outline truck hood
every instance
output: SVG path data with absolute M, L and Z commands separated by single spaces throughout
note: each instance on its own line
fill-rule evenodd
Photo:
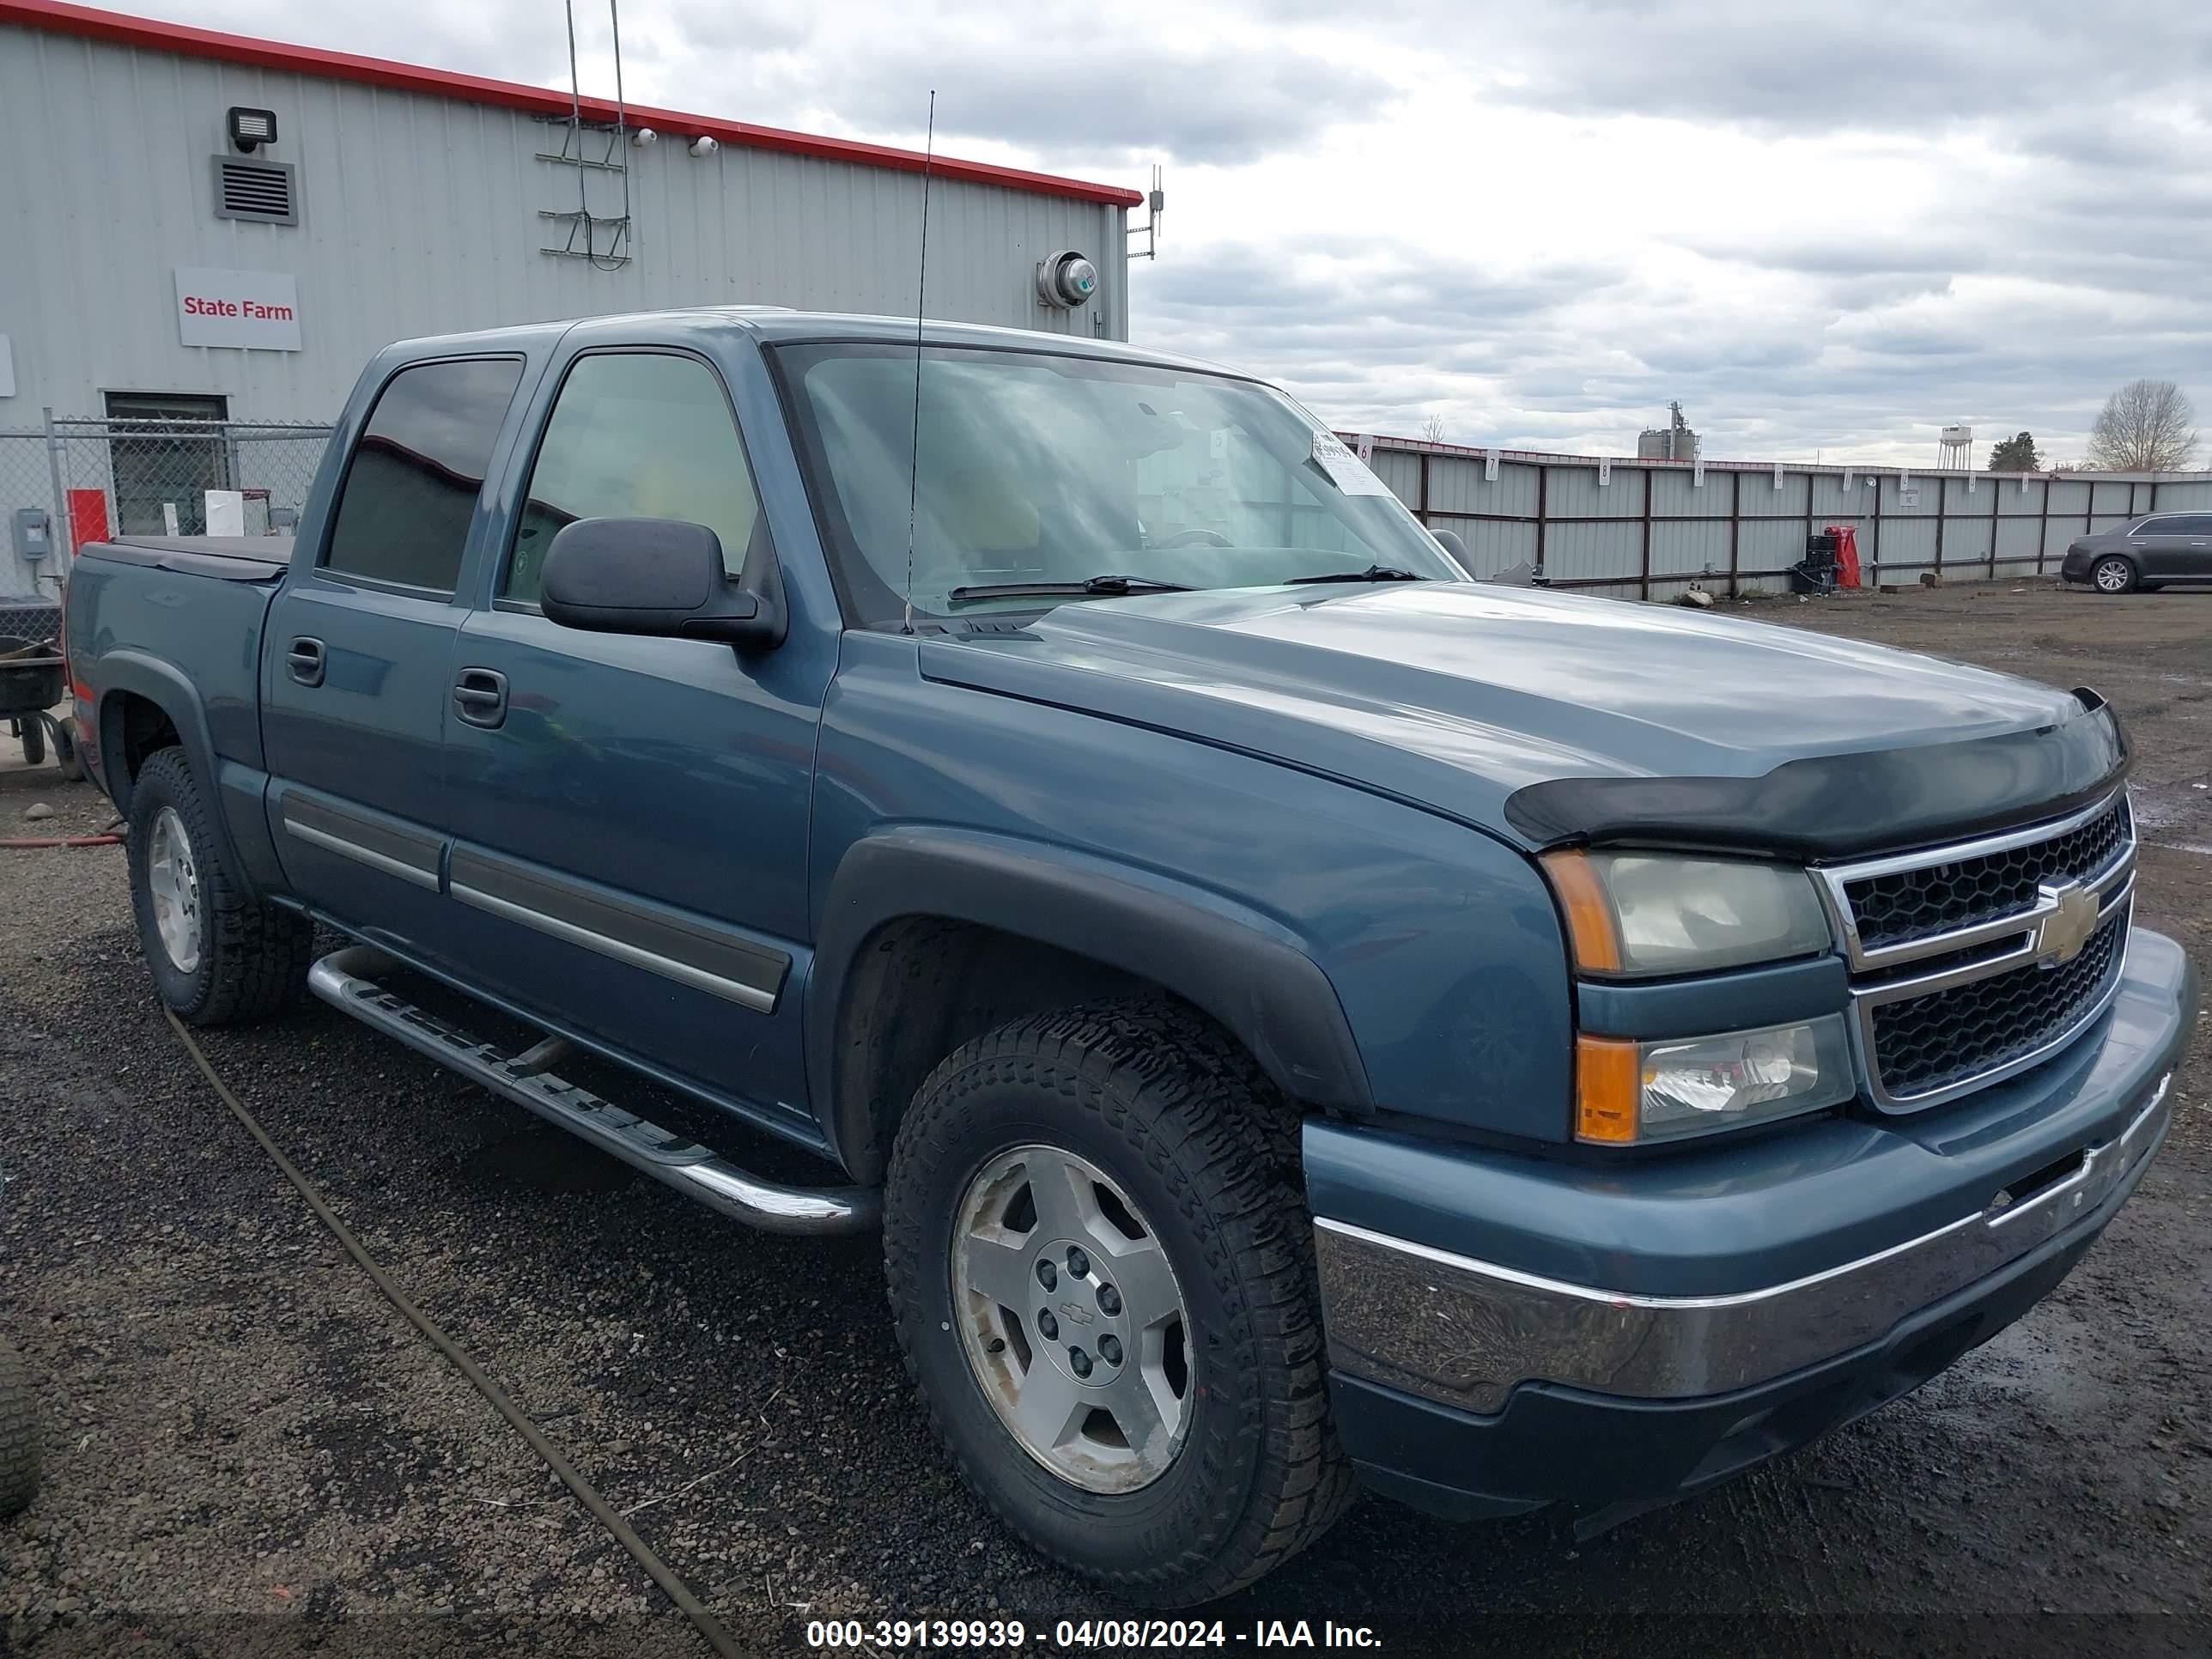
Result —
M 926 641 L 921 672 L 938 680 L 1085 711 L 1289 763 L 1415 802 L 1534 847 L 1574 840 L 1696 842 L 1835 856 L 2024 821 L 2112 786 L 2124 764 L 2124 744 L 2101 700 L 1965 665 L 1731 617 L 1474 583 L 1424 582 L 1360 587 L 1234 589 L 1069 604 L 1025 626 Z

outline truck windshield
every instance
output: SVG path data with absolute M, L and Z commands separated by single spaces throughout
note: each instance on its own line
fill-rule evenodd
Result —
M 910 597 L 917 616 L 971 617 L 1155 590 L 1267 586 L 1337 574 L 1367 580 L 1376 568 L 1421 579 L 1467 579 L 1409 513 L 1311 416 L 1272 388 L 1226 375 L 1025 350 L 930 347 L 921 355 L 920 441 L 915 443 L 916 349 L 887 343 L 830 343 L 777 349 L 848 623 L 861 626 L 897 625 Z M 911 586 L 908 573 L 909 483 L 915 507 Z

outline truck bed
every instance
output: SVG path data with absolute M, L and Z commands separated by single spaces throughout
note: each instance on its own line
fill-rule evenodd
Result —
M 262 628 L 293 550 L 292 538 L 270 537 L 129 537 L 86 544 L 72 565 L 65 620 L 67 653 L 73 674 L 84 684 L 97 684 L 204 714 L 204 729 L 192 731 L 188 712 L 172 714 L 208 779 L 221 780 L 222 762 L 259 767 L 259 659 Z
M 280 576 L 292 558 L 293 537 L 131 536 L 88 544 L 79 550 L 78 559 L 96 558 L 227 580 L 263 582 Z

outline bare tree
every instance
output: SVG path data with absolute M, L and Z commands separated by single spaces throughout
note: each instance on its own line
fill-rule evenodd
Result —
M 2112 393 L 2093 425 L 2088 459 L 2093 466 L 2102 470 L 2168 471 L 2186 470 L 2199 448 L 2192 403 L 2173 381 L 2144 378 L 2132 381 Z
M 1432 410 L 1426 414 L 1421 426 L 1421 435 L 1425 441 L 1433 443 L 1440 443 L 1444 441 L 1445 422 L 1440 412 Z

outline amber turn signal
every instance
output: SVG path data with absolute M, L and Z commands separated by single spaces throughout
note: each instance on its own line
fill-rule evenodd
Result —
M 1639 1093 L 1641 1085 L 1639 1044 L 1635 1042 L 1583 1035 L 1577 1038 L 1577 1137 L 1582 1141 L 1618 1145 L 1633 1142 L 1638 1139 Z
M 1541 860 L 1565 915 L 1575 963 L 1581 971 L 1618 972 L 1621 966 L 1620 942 L 1613 908 L 1597 873 L 1586 855 L 1577 850 L 1545 854 Z

